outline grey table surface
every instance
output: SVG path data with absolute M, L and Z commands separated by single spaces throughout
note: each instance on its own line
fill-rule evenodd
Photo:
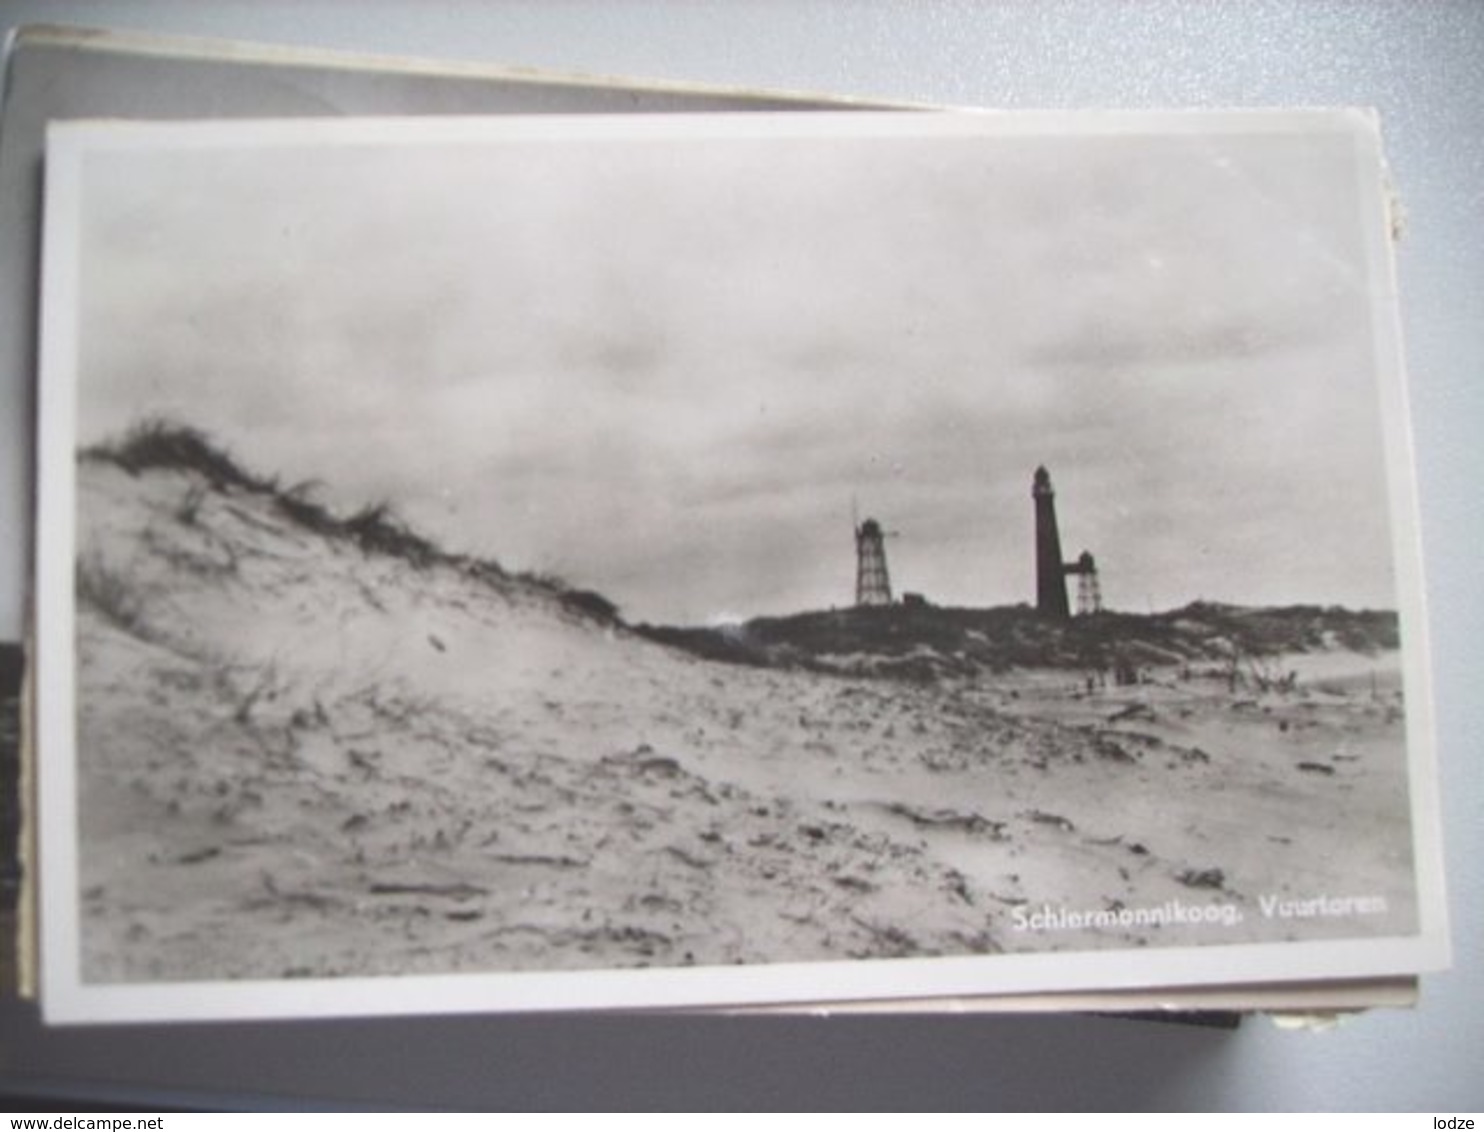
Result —
M 1328 1033 L 1289 1033 L 1256 1019 L 1234 1032 L 1090 1017 L 698 1018 L 476 1018 L 45 1030 L 27 1006 L 0 1005 L 0 1092 L 112 1097 L 122 1103 L 503 1108 L 527 1107 L 1413 1109 L 1438 1112 L 1484 1108 L 1478 1050 L 1484 1047 L 1484 977 L 1481 973 L 1481 777 L 1476 768 L 1484 704 L 1472 683 L 1484 621 L 1473 551 L 1484 535 L 1478 427 L 1484 420 L 1484 226 L 1484 6 L 1476 3 L 1284 2 L 893 2 L 486 2 L 268 0 L 256 3 L 0 1 L 0 27 L 46 21 L 677 80 L 985 107 L 1374 106 L 1381 110 L 1391 164 L 1410 219 L 1399 257 L 1429 605 L 1455 968 L 1425 980 L 1418 1010 L 1369 1014 Z

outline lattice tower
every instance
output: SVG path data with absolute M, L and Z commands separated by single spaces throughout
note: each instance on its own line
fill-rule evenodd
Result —
M 855 528 L 857 563 L 856 604 L 860 606 L 877 606 L 890 605 L 892 601 L 891 591 L 884 546 L 884 534 L 879 524 L 873 519 L 869 518 Z
M 1102 612 L 1102 603 L 1097 568 L 1092 555 L 1088 551 L 1083 551 L 1074 567 L 1068 570 L 1078 574 L 1077 613 L 1080 617 Z

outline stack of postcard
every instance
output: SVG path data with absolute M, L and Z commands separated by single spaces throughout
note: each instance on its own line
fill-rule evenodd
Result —
M 20 941 L 47 1019 L 60 1022 L 582 1009 L 1347 1009 L 1404 1002 L 1448 958 L 1417 527 L 1392 250 L 1394 222 L 1376 119 L 1364 111 L 1036 113 L 875 109 L 811 100 L 50 32 L 24 36 L 12 51 L 1 175 L 36 191 L 7 209 L 31 242 L 5 258 L 23 334 L 6 365 L 17 405 L 37 380 L 35 560 L 25 806 L 33 836 Z

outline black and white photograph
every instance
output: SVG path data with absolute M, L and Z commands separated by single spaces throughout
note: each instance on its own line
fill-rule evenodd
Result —
M 66 125 L 48 145 L 43 287 L 38 630 L 43 1002 L 57 1018 L 751 1004 L 1403 975 L 1441 963 L 1444 932 L 1413 484 L 1390 248 L 1394 225 L 1375 120 L 1360 113 L 822 113 Z

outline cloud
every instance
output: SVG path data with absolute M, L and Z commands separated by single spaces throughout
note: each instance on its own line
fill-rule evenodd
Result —
M 222 436 L 247 460 L 294 479 L 321 477 L 347 503 L 386 497 L 451 545 L 568 573 L 649 620 L 699 620 L 723 610 L 774 611 L 850 599 L 850 499 L 904 533 L 888 550 L 904 586 L 970 604 L 1026 595 L 1030 469 L 1047 462 L 1063 495 L 1067 544 L 1091 547 L 1110 576 L 1107 589 L 1169 605 L 1194 597 L 1376 601 L 1390 587 L 1389 546 L 1370 506 L 1384 495 L 1368 324 L 1374 283 L 1354 215 L 1353 163 L 1345 136 L 1167 135 L 728 139 L 719 127 L 642 145 L 544 139 L 463 144 L 128 150 L 90 163 L 85 195 L 81 436 L 94 440 L 146 412 L 170 412 Z M 1314 484 L 1339 485 L 1348 508 L 1335 508 Z

